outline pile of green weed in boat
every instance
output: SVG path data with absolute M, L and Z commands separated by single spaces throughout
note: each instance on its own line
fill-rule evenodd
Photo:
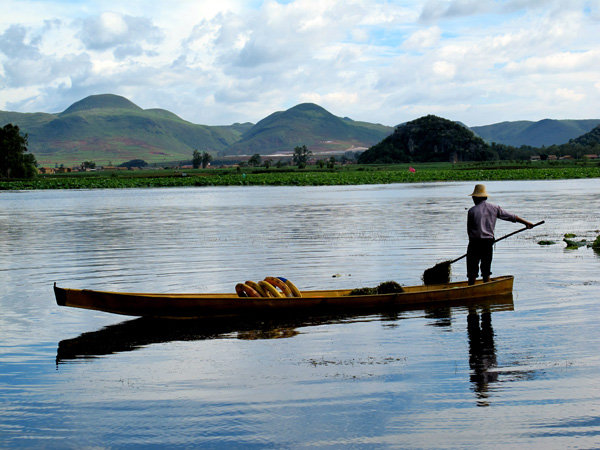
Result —
M 383 294 L 400 293 L 405 291 L 400 284 L 394 281 L 387 281 L 381 283 L 376 287 L 368 287 L 358 288 L 351 291 L 348 295 L 368 295 Z

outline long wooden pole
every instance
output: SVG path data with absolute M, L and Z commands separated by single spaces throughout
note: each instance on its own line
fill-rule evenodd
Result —
M 502 240 L 521 232 L 530 229 L 530 228 L 525 227 L 518 230 L 514 231 L 499 238 L 494 240 L 494 244 Z M 468 255 L 466 254 L 463 255 L 453 260 L 449 261 L 449 264 L 452 264 L 466 257 Z M 532 226 L 531 228 L 541 225 L 545 223 L 545 221 L 540 221 Z

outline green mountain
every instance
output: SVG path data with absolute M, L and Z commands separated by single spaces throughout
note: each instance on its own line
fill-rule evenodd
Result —
M 314 153 L 365 148 L 379 141 L 392 132 L 394 128 L 381 125 L 355 121 L 348 118 L 337 117 L 318 105 L 310 103 L 303 103 L 284 111 L 276 112 L 263 119 L 243 134 L 240 140 L 221 153 L 227 155 L 273 154 L 279 152 L 291 153 L 296 146 L 306 145 Z
M 439 161 L 454 161 L 492 159 L 494 154 L 483 140 L 463 125 L 449 120 L 432 115 L 428 115 L 407 123 L 398 126 L 392 134 L 360 155 L 359 162 L 364 164 L 375 163 L 426 162 Z
M 389 146 L 392 141 L 395 147 L 402 138 L 397 131 L 410 123 L 411 133 L 417 133 L 412 127 L 416 121 L 422 124 L 423 118 L 402 125 L 396 129 L 378 124 L 357 121 L 336 116 L 319 106 L 311 103 L 299 104 L 285 111 L 275 112 L 257 123 L 238 123 L 222 126 L 210 126 L 193 124 L 164 109 L 143 109 L 123 97 L 110 94 L 89 96 L 73 104 L 61 113 L 23 113 L 0 111 L 0 126 L 10 123 L 17 125 L 29 138 L 28 148 L 42 165 L 60 163 L 67 165 L 77 165 L 86 160 L 102 164 L 112 163 L 116 165 L 129 160 L 140 159 L 151 163 L 190 161 L 194 150 L 207 151 L 222 155 L 241 155 L 285 153 L 290 154 L 296 146 L 306 145 L 314 154 L 352 149 L 363 150 L 376 144 L 386 146 L 390 158 L 420 160 L 426 155 L 434 160 L 443 160 L 450 157 L 447 137 L 439 140 L 419 135 L 424 144 L 418 154 L 411 153 L 410 148 L 414 149 L 414 138 L 401 156 Z M 507 122 L 470 128 L 486 141 L 517 146 L 525 145 L 538 146 L 565 143 L 588 132 L 600 124 L 600 120 L 544 120 L 537 122 Z M 471 138 L 463 137 L 457 138 L 444 122 L 442 128 L 466 145 L 478 147 Z M 470 158 L 471 147 L 462 150 L 454 149 L 457 158 Z M 431 144 L 439 151 L 431 153 L 424 146 Z M 444 119 L 427 116 L 433 122 Z M 448 121 L 464 130 L 465 126 Z M 424 126 L 431 131 L 430 125 Z
M 171 112 L 159 109 L 143 109 L 123 97 L 109 94 L 91 96 L 75 103 L 61 113 L 55 114 L 36 113 L 28 114 L 9 112 L 0 112 L 0 124 L 13 123 L 19 126 L 22 132 L 27 133 L 29 138 L 28 148 L 36 157 L 39 163 L 64 163 L 69 165 L 78 164 L 85 160 L 91 160 L 104 165 L 111 160 L 114 164 L 134 159 L 142 159 L 148 162 L 190 160 L 195 149 L 216 152 L 223 150 L 240 138 L 243 132 L 250 128 L 248 124 L 214 127 L 194 124 L 186 121 Z
M 600 125 L 598 125 L 589 132 L 576 138 L 569 141 L 570 144 L 577 144 L 591 147 L 600 144 Z
M 538 147 L 563 144 L 588 132 L 600 124 L 600 120 L 593 119 L 587 120 L 559 120 L 546 119 L 536 122 L 527 121 L 505 122 L 483 126 L 471 127 L 471 130 L 488 142 L 492 142 L 519 147 L 523 145 Z

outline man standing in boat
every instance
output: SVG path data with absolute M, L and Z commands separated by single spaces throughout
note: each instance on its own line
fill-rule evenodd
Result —
M 471 196 L 475 205 L 468 210 L 467 230 L 469 239 L 467 253 L 467 269 L 468 285 L 474 284 L 480 269 L 484 282 L 488 282 L 491 274 L 491 265 L 493 254 L 493 246 L 495 239 L 494 232 L 497 219 L 521 223 L 530 229 L 534 226 L 532 223 L 504 210 L 499 206 L 487 202 L 488 195 L 485 185 L 477 183 Z

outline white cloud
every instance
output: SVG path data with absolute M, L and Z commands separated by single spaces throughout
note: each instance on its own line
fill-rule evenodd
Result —
M 427 0 L 424 4 L 420 13 L 419 20 L 423 22 L 432 22 L 445 19 L 468 18 L 468 17 L 486 15 L 500 15 L 523 11 L 535 11 L 540 9 L 563 8 L 562 2 L 555 0 L 507 0 L 499 2 L 494 0 Z
M 134 0 L 127 2 L 8 1 L 4 11 L 12 11 L 0 17 L 0 108 L 21 111 L 57 111 L 88 95 L 109 92 L 126 96 L 144 108 L 162 107 L 196 123 L 218 124 L 259 120 L 269 113 L 306 101 L 313 101 L 339 115 L 391 125 L 416 118 L 415 114 L 434 113 L 475 125 L 502 121 L 585 114 L 596 118 L 600 75 L 597 29 L 600 8 L 584 0 L 565 2 L 557 0 L 460 0 L 405 3 L 380 0 L 297 0 L 284 4 L 271 0 L 249 2 L 240 0 L 156 2 Z
M 18 59 L 21 58 L 35 58 L 39 57 L 39 51 L 36 43 L 28 34 L 26 28 L 20 25 L 12 25 L 0 35 L 0 51 L 10 58 Z
M 575 90 L 566 88 L 560 88 L 555 91 L 556 96 L 569 101 L 580 101 L 584 99 L 585 98 L 585 94 L 581 92 L 576 92 Z
M 465 16 L 470 16 L 484 13 L 490 10 L 491 6 L 489 1 L 481 0 L 455 0 L 451 1 L 437 0 L 429 0 L 425 3 L 420 16 L 420 20 L 424 22 L 429 22 L 439 20 L 443 18 Z
M 96 17 L 90 17 L 83 20 L 81 28 L 81 39 L 88 48 L 97 49 L 106 49 L 118 45 L 122 40 L 127 38 L 128 27 L 123 17 L 117 14 L 109 12 L 105 12 Z
M 505 69 L 510 72 L 522 74 L 525 73 L 541 73 L 546 72 L 551 74 L 561 72 L 584 72 L 589 70 L 593 70 L 600 74 L 600 49 L 577 53 L 571 52 L 563 52 L 546 55 L 542 57 L 534 56 L 518 62 L 510 62 Z
M 433 65 L 433 73 L 443 78 L 450 79 L 454 78 L 456 71 L 456 66 L 453 64 L 446 61 L 436 61 Z
M 358 94 L 354 92 L 331 92 L 326 94 L 310 93 L 304 93 L 299 96 L 301 102 L 309 102 L 319 104 L 325 103 L 338 110 L 348 107 L 358 102 L 359 98 Z
M 420 29 L 415 32 L 403 43 L 403 47 L 407 49 L 423 49 L 430 48 L 436 46 L 440 42 L 441 34 L 441 30 L 438 26 L 434 26 L 426 29 Z
M 100 51 L 112 49 L 116 59 L 120 60 L 130 56 L 140 56 L 146 53 L 145 49 L 149 44 L 148 53 L 152 53 L 152 46 L 160 43 L 163 37 L 162 32 L 148 18 L 136 17 L 109 12 L 104 12 L 97 16 L 87 17 L 81 21 L 78 35 L 86 49 Z

